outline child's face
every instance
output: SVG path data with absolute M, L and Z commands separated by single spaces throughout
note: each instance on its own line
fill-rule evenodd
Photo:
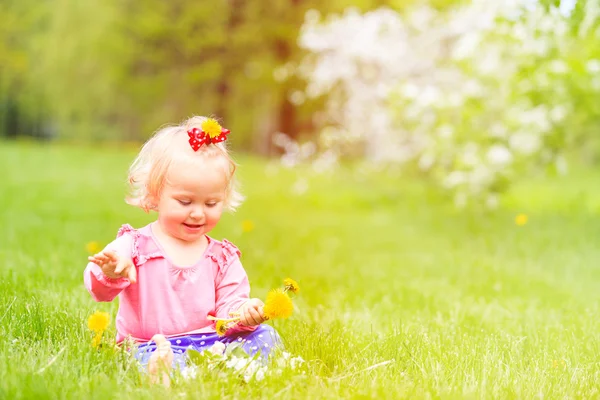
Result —
M 205 167 L 201 170 L 191 164 L 185 164 L 181 163 L 173 165 L 170 169 L 158 203 L 158 219 L 162 229 L 172 237 L 188 242 L 194 242 L 213 229 L 220 219 L 226 194 L 227 178 L 222 164 L 215 160 L 207 160 Z

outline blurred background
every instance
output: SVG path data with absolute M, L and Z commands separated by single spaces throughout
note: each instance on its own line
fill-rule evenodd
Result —
M 0 5 L 0 137 L 69 142 L 141 143 L 160 127 L 197 114 L 214 116 L 235 133 L 230 141 L 237 151 L 279 158 L 287 166 L 310 163 L 316 172 L 332 169 L 347 159 L 364 161 L 374 166 L 401 168 L 403 172 L 423 176 L 450 193 L 455 204 L 462 207 L 474 201 L 492 208 L 513 178 L 534 171 L 566 173 L 572 157 L 594 165 L 600 154 L 598 127 L 600 79 L 599 8 L 597 0 L 429 0 L 332 0 L 327 2 L 308 0 L 128 1 L 118 0 L 4 0 Z
M 165 392 L 147 392 L 125 364 L 116 365 L 110 345 L 96 352 L 86 322 L 96 309 L 116 315 L 118 302 L 95 304 L 81 283 L 87 257 L 111 242 L 123 222 L 141 228 L 156 218 L 124 203 L 128 168 L 141 144 L 163 125 L 178 123 L 193 115 L 214 116 L 228 129 L 246 201 L 234 215 L 225 216 L 211 235 L 229 240 L 241 249 L 254 296 L 263 298 L 289 276 L 302 286 L 290 321 L 272 321 L 290 353 L 306 359 L 307 373 L 297 371 L 253 384 L 202 377 L 175 391 L 183 398 L 324 398 L 598 398 L 600 335 L 600 246 L 600 168 L 600 0 L 0 0 L 0 310 L 0 398 L 119 398 L 160 398 Z

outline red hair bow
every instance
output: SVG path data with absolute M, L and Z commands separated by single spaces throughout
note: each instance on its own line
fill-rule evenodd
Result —
M 222 142 L 226 140 L 230 130 L 222 128 L 215 120 L 209 119 L 202 124 L 202 130 L 197 128 L 193 128 L 187 131 L 189 138 L 189 142 L 193 150 L 197 151 L 202 145 Z

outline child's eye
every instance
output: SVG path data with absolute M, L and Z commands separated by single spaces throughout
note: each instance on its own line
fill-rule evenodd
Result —
M 177 201 L 181 204 L 183 205 L 187 205 L 191 204 L 191 202 L 187 200 L 182 200 L 178 199 Z
M 217 203 L 215 202 L 208 202 L 210 203 L 206 203 L 207 208 L 208 207 L 212 207 L 216 206 Z

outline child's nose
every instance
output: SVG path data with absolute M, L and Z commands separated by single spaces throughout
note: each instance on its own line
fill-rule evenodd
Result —
M 192 218 L 197 219 L 202 219 L 204 215 L 203 207 L 199 206 L 200 207 L 194 207 L 191 212 L 190 215 Z

